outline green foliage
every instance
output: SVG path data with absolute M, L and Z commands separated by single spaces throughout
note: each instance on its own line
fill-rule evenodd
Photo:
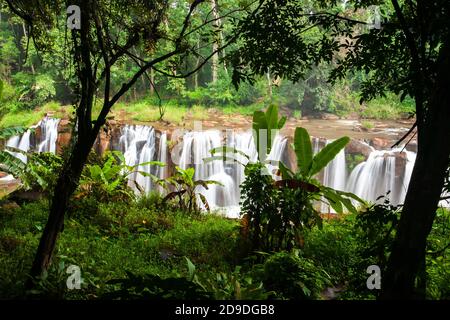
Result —
M 294 148 L 297 158 L 297 172 L 295 173 L 290 170 L 282 164 L 280 166 L 281 175 L 283 179 L 277 183 L 282 186 L 300 190 L 303 195 L 299 198 L 304 200 L 302 205 L 309 203 L 306 207 L 312 211 L 316 211 L 311 204 L 313 200 L 321 201 L 322 196 L 334 210 L 339 213 L 343 212 L 344 207 L 351 212 L 356 213 L 356 209 L 351 200 L 364 204 L 363 200 L 353 194 L 334 189 L 324 186 L 313 177 L 326 167 L 347 144 L 351 140 L 347 137 L 342 137 L 326 145 L 323 149 L 313 156 L 311 139 L 306 129 L 302 128 L 296 128 L 294 139 Z
M 51 75 L 45 73 L 39 74 L 35 76 L 30 76 L 29 74 L 21 72 L 17 72 L 13 77 L 17 92 L 18 96 L 18 100 L 21 104 L 21 108 L 31 109 L 36 107 L 41 106 L 46 102 L 55 97 L 56 93 L 55 82 L 51 76 Z M 19 110 L 10 110 L 13 111 L 21 111 Z
M 83 172 L 80 183 L 79 192 L 75 197 L 78 198 L 88 196 L 93 198 L 100 202 L 108 201 L 125 201 L 133 199 L 135 196 L 132 190 L 128 185 L 128 176 L 133 173 L 137 173 L 154 179 L 158 178 L 148 173 L 137 170 L 140 166 L 153 165 L 164 166 L 164 164 L 156 161 L 152 161 L 131 166 L 126 165 L 125 159 L 122 153 L 115 151 L 105 153 L 99 164 L 93 163 L 86 166 Z
M 11 174 L 17 178 L 21 175 L 25 168 L 25 163 L 24 163 L 7 150 L 2 150 L 0 153 L 0 169 Z M 28 130 L 24 127 L 10 127 L 6 128 L 0 129 L 0 139 L 5 140 L 9 138 L 14 136 L 19 135 Z
M 189 259 L 185 257 L 188 268 L 188 273 L 186 277 L 177 277 L 163 278 L 157 275 L 148 274 L 140 276 L 127 271 L 127 279 L 114 279 L 107 282 L 108 285 L 120 285 L 119 289 L 107 292 L 100 298 L 107 299 L 174 299 L 205 300 L 214 299 L 218 300 L 231 299 L 243 299 L 247 300 L 252 299 L 267 299 L 270 293 L 265 291 L 261 282 L 254 282 L 251 276 L 245 276 L 241 274 L 239 266 L 231 273 L 224 272 L 216 273 L 212 271 L 206 271 L 198 273 L 195 266 Z
M 450 290 L 448 284 L 450 280 L 450 244 L 449 240 L 450 234 L 450 212 L 445 209 L 441 208 L 437 210 L 435 221 L 427 241 L 427 255 L 426 259 L 427 273 L 427 294 L 431 299 L 438 300 L 450 299 Z
M 330 276 L 322 269 L 316 265 L 314 261 L 300 256 L 298 256 L 298 252 L 291 253 L 285 252 L 279 252 L 269 257 L 264 264 L 264 285 L 266 289 L 275 291 L 278 298 L 287 299 L 303 300 L 308 299 L 319 299 L 320 293 L 326 286 L 330 284 Z
M 257 162 L 256 164 L 246 164 L 245 171 L 246 178 L 241 185 L 241 214 L 247 223 L 248 233 L 247 240 L 252 250 L 270 250 L 275 245 L 280 245 L 284 237 L 283 233 L 284 229 L 280 229 L 276 230 L 273 222 L 278 213 L 277 201 L 278 195 L 271 176 L 261 173 L 266 167 Z M 281 238 L 277 238 L 280 234 Z
M 58 176 L 63 164 L 63 159 L 59 156 L 49 152 L 43 153 L 34 153 L 29 155 L 26 166 L 22 172 L 19 175 L 25 190 L 43 191 L 44 192 L 49 193 L 53 191 L 57 181 Z
M 278 118 L 278 106 L 274 105 L 270 105 L 265 112 L 261 111 L 255 111 L 253 114 L 253 118 L 252 125 L 254 141 L 258 151 L 262 148 L 265 147 L 266 152 L 258 152 L 259 161 L 264 162 L 271 149 L 273 141 L 275 138 L 275 134 L 278 130 L 282 129 L 286 121 L 287 120 L 285 116 Z
M 203 290 L 198 284 L 185 278 L 166 278 L 164 279 L 156 275 L 146 275 L 142 276 L 136 275 L 130 272 L 127 272 L 127 278 L 123 279 L 114 279 L 107 282 L 107 284 L 115 285 L 119 285 L 120 289 L 106 293 L 101 297 L 104 299 L 121 299 L 125 300 L 134 299 L 175 299 L 179 300 L 186 299 L 193 300 L 206 299 L 210 299 L 211 295 Z
M 200 193 L 199 188 L 202 187 L 207 190 L 209 185 L 215 184 L 220 185 L 222 183 L 211 180 L 194 180 L 195 169 L 193 168 L 183 169 L 177 166 L 175 174 L 169 178 L 158 180 L 158 183 L 169 190 L 168 186 L 171 186 L 176 190 L 171 192 L 163 199 L 163 203 L 176 198 L 178 203 L 178 209 L 183 210 L 189 213 L 199 213 L 201 209 L 200 202 L 209 212 L 209 205 L 204 195 Z

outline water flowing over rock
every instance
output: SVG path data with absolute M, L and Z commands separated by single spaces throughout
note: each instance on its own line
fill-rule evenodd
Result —
M 347 183 L 346 190 L 355 194 L 366 200 L 374 202 L 376 201 L 381 202 L 386 199 L 377 199 L 381 196 L 387 196 L 391 203 L 395 205 L 403 203 L 411 175 L 415 160 L 416 154 L 412 152 L 403 150 L 401 148 L 390 150 L 376 150 L 371 153 L 367 161 L 361 163 L 355 167 L 350 176 Z
M 118 150 L 124 153 L 126 163 L 131 166 L 138 165 L 138 171 L 149 173 L 163 179 L 171 175 L 176 165 L 184 169 L 191 167 L 195 167 L 195 179 L 219 181 L 221 185 L 210 185 L 207 190 L 200 186 L 198 191 L 205 196 L 211 209 L 224 212 L 228 216 L 236 218 L 239 214 L 240 186 L 245 179 L 244 166 L 249 160 L 253 162 L 257 161 L 257 154 L 251 130 L 242 131 L 226 130 L 189 131 L 177 136 L 169 132 L 162 132 L 150 126 L 138 125 L 116 125 L 107 129 L 104 135 L 99 137 L 97 151 Z M 340 190 L 354 193 L 367 201 L 380 202 L 384 200 L 378 197 L 387 195 L 392 204 L 401 204 L 404 200 L 414 164 L 416 153 L 402 148 L 378 150 L 372 146 L 379 148 L 385 145 L 384 141 L 366 142 L 353 139 L 326 168 L 315 177 L 325 185 Z M 58 151 L 62 135 L 70 135 L 70 130 L 57 119 L 45 118 L 36 126 L 36 135 L 29 130 L 21 136 L 10 138 L 6 145 L 26 151 Z M 268 159 L 282 162 L 295 169 L 296 159 L 288 138 L 278 134 L 274 140 Z M 162 188 L 156 185 L 149 176 L 134 172 L 129 178 L 129 184 L 137 193 L 164 192 Z M 232 154 L 237 161 L 221 161 L 217 160 L 205 162 L 204 159 L 211 157 L 210 150 L 225 145 L 235 148 L 245 153 L 250 158 L 237 154 Z M 332 140 L 314 137 L 312 142 L 315 154 Z M 163 167 L 144 163 L 151 161 L 159 161 L 167 164 Z M 333 212 L 325 203 L 320 206 L 323 212 Z M 359 155 L 358 162 L 353 161 L 351 167 L 349 157 Z M 277 165 L 268 165 L 269 172 L 274 172 Z M 17 152 L 16 156 L 26 161 L 23 155 Z
M 16 136 L 12 137 L 7 141 L 6 146 L 21 150 L 25 152 L 33 151 L 42 152 L 49 152 L 56 153 L 56 143 L 58 136 L 58 129 L 59 119 L 45 117 L 35 126 L 31 128 L 35 131 L 28 130 L 20 136 Z M 27 156 L 24 154 L 16 152 L 10 152 L 24 162 L 27 163 Z
M 38 146 L 38 152 L 49 152 L 56 153 L 56 143 L 58 136 L 58 125 L 61 119 L 50 118 L 46 117 L 40 122 L 38 126 L 40 127 L 41 131 L 41 141 Z

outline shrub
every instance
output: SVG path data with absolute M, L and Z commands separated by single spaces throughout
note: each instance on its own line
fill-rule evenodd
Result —
M 298 256 L 297 253 L 279 252 L 269 257 L 264 264 L 264 285 L 267 290 L 274 290 L 279 298 L 288 299 L 316 299 L 320 297 L 320 292 L 330 283 L 328 274 L 322 269 L 315 264 L 312 260 Z

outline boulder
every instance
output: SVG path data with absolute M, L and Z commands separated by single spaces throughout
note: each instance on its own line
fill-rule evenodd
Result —
M 351 139 L 349 143 L 348 145 L 347 143 L 346 150 L 345 148 L 346 153 L 354 155 L 362 155 L 367 159 L 370 154 L 373 150 L 369 145 L 364 142 L 355 139 Z
M 369 144 L 377 150 L 382 150 L 389 149 L 392 145 L 393 144 L 391 140 L 385 139 L 386 138 L 375 137 L 370 140 Z

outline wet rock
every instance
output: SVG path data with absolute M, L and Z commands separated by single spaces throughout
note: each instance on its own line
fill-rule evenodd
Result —
M 353 139 L 351 139 L 351 140 L 345 149 L 346 153 L 354 155 L 362 155 L 367 159 L 373 150 L 369 145 L 361 141 Z
M 371 139 L 369 144 L 377 150 L 384 150 L 390 148 L 392 144 L 392 142 L 388 139 L 376 137 L 372 139 Z
M 64 148 L 68 146 L 70 142 L 71 137 L 71 133 L 69 132 L 61 132 L 63 133 L 58 133 L 58 135 L 56 143 L 56 153 L 58 154 L 62 154 Z

